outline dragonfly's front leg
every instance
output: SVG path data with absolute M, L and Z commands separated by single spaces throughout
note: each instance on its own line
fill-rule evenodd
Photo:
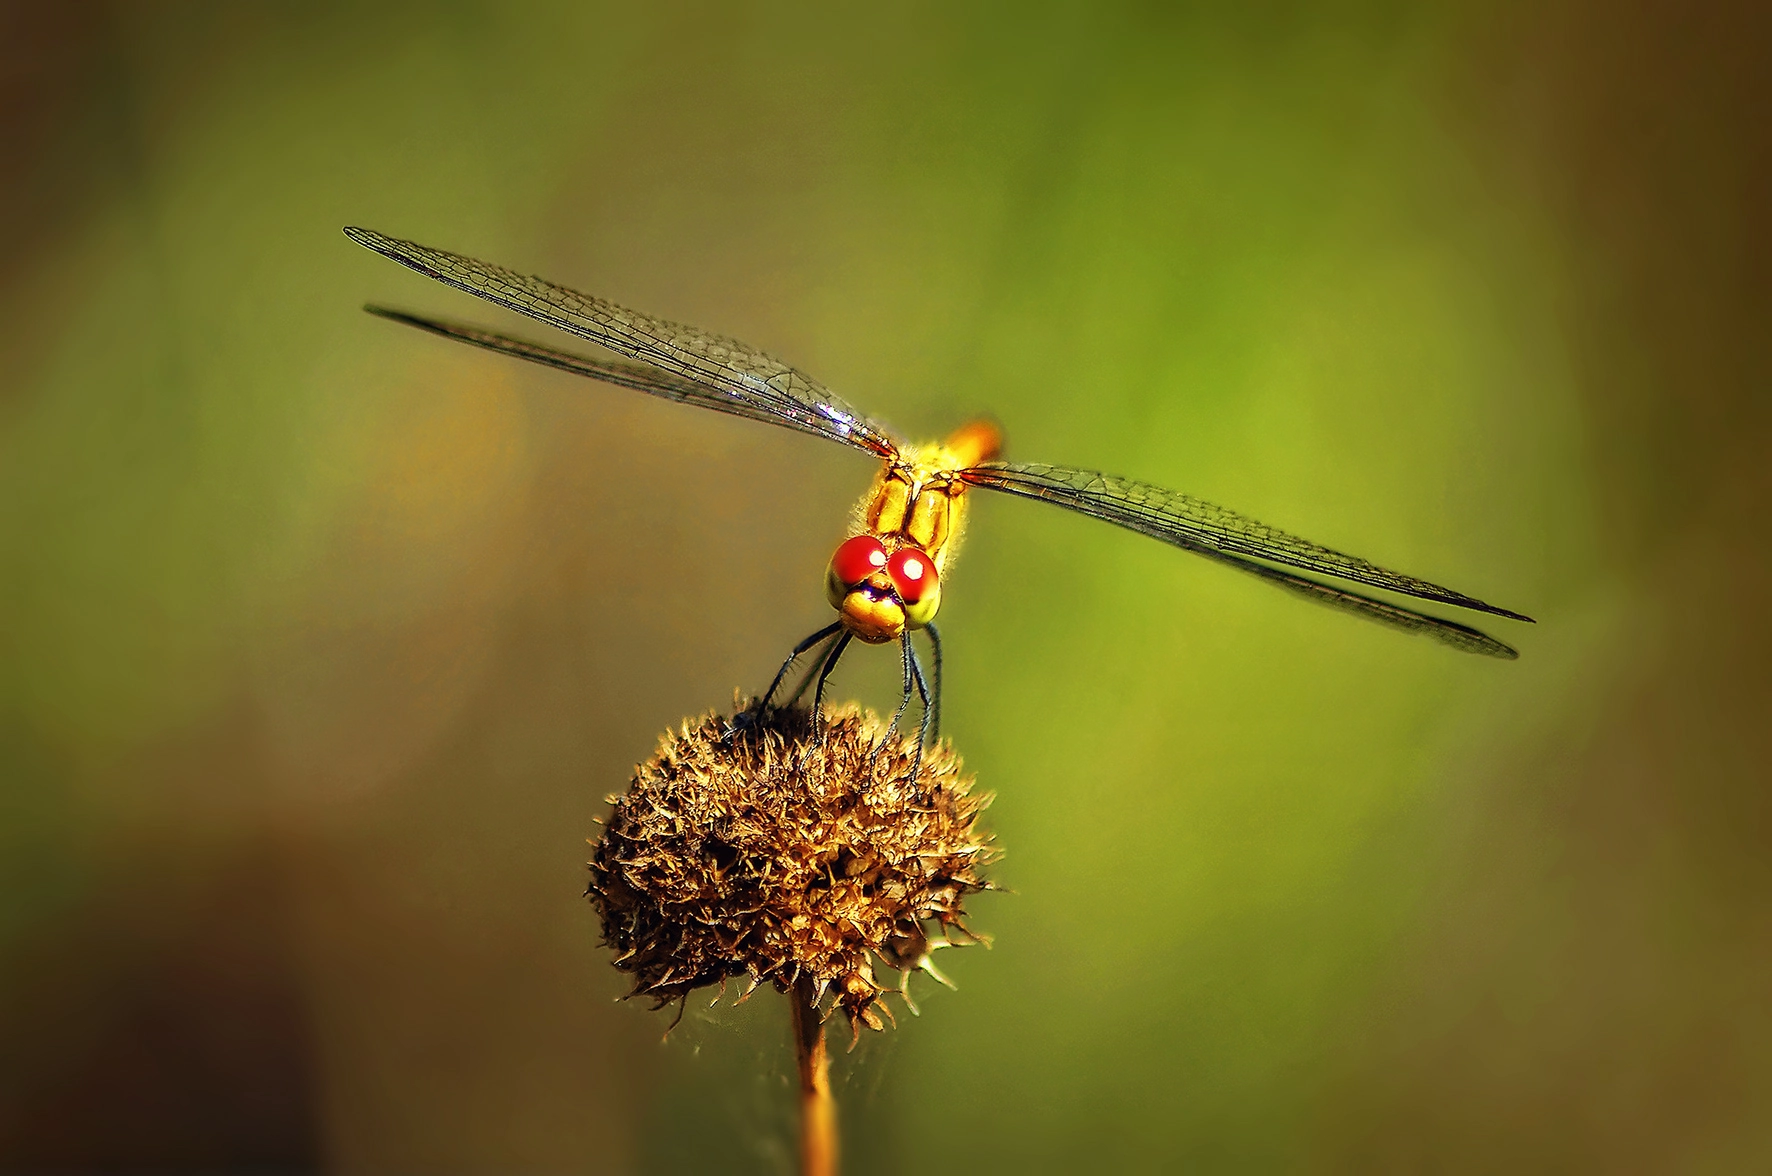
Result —
M 842 627 L 841 622 L 834 622 L 803 640 L 795 646 L 776 674 L 769 687 L 756 706 L 759 713 L 766 711 L 770 703 L 785 677 L 794 664 L 802 655 L 839 631 Z
M 763 696 L 742 714 L 736 716 L 725 733 L 728 741 L 740 731 L 756 724 L 765 716 L 772 701 L 787 674 L 801 656 L 838 632 L 842 627 L 840 622 L 835 622 L 809 636 L 796 645 L 781 666 Z M 796 693 L 795 699 L 805 690 L 804 683 Z
M 893 737 L 898 723 L 908 707 L 913 691 L 913 675 L 912 668 L 914 654 L 911 644 L 910 632 L 907 630 L 901 634 L 901 659 L 903 674 L 903 683 L 901 701 L 893 715 L 880 742 L 870 757 L 870 763 L 876 761 Z
M 818 673 L 811 715 L 811 735 L 799 760 L 799 767 L 803 770 L 814 749 L 821 745 L 823 736 L 821 720 L 822 708 L 822 698 L 826 682 L 853 636 L 846 631 L 836 640 L 824 658 Z
M 822 709 L 822 698 L 826 682 L 847 646 L 853 638 L 853 634 L 845 631 L 833 645 L 819 673 L 815 690 L 812 711 L 812 725 L 814 741 L 819 741 Z

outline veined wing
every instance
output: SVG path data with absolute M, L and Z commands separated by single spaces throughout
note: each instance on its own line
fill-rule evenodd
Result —
M 1472 627 L 1396 605 L 1224 552 L 1195 547 L 1190 550 L 1253 575 L 1311 600 L 1405 632 L 1426 636 L 1466 652 L 1510 660 L 1517 659 L 1518 651 Z
M 1046 501 L 1119 525 L 1197 553 L 1214 556 L 1307 595 L 1382 620 L 1375 610 L 1393 607 L 1250 562 L 1259 559 L 1415 597 L 1524 621 L 1532 619 L 1460 593 L 1322 546 L 1205 501 L 1149 484 L 1094 472 L 1042 464 L 988 463 L 959 472 L 966 483 Z M 1450 624 L 1403 610 L 1408 616 L 1441 625 Z M 1330 600 L 1332 592 L 1351 599 Z
M 478 328 L 371 304 L 364 307 L 367 312 L 448 338 L 565 371 L 658 396 L 671 401 L 696 405 L 731 415 L 829 437 L 828 432 L 736 398 L 722 391 L 651 366 L 598 360 Z
M 353 240 L 424 275 L 563 330 L 702 387 L 702 396 L 668 394 L 661 389 L 682 387 L 666 381 L 644 386 L 625 377 L 611 381 L 709 407 L 730 402 L 729 412 L 752 419 L 769 420 L 886 458 L 896 455 L 900 447 L 891 432 L 802 373 L 737 341 L 649 316 L 531 275 L 352 226 L 343 230 Z M 486 340 L 496 339 L 535 351 L 533 355 L 444 329 L 437 332 L 560 367 L 540 354 L 563 356 L 577 363 L 630 371 L 625 365 L 606 365 L 482 332 Z

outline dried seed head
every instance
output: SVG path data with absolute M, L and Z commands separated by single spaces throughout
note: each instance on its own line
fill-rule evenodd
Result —
M 852 1024 L 880 1028 L 886 990 L 873 973 L 874 958 L 905 976 L 919 967 L 942 979 L 927 959 L 932 948 L 980 940 L 963 925 L 963 897 L 989 887 L 980 871 L 995 854 L 977 822 L 990 797 L 972 794 L 957 757 L 946 743 L 927 750 L 913 780 L 914 745 L 895 738 L 874 758 L 885 730 L 879 716 L 852 706 L 826 711 L 821 740 L 813 742 L 806 710 L 778 711 L 734 734 L 729 720 L 712 713 L 663 736 L 655 757 L 638 767 L 627 794 L 610 798 L 614 808 L 591 862 L 588 896 L 602 917 L 605 942 L 618 952 L 617 967 L 635 974 L 631 996 L 645 994 L 662 1006 L 702 986 L 743 975 L 786 991 L 806 975 L 819 993 L 830 990 Z

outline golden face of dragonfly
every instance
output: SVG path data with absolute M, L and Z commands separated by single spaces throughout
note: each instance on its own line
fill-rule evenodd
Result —
M 865 642 L 876 644 L 897 640 L 907 629 L 922 629 L 933 620 L 940 606 L 942 577 L 956 551 L 964 528 L 966 484 L 956 473 L 995 458 L 1001 450 L 1001 432 L 992 422 L 981 420 L 966 424 L 941 445 L 904 450 L 884 466 L 858 507 L 855 531 L 835 552 L 826 570 L 826 593 L 846 630 Z

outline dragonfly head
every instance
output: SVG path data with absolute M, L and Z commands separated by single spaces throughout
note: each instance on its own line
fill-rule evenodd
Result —
M 902 544 L 889 553 L 882 539 L 865 533 L 846 540 L 835 552 L 827 570 L 826 596 L 838 611 L 845 627 L 865 642 L 880 643 L 897 639 L 906 628 L 920 628 L 932 621 L 940 602 L 940 581 L 933 560 L 918 547 Z

